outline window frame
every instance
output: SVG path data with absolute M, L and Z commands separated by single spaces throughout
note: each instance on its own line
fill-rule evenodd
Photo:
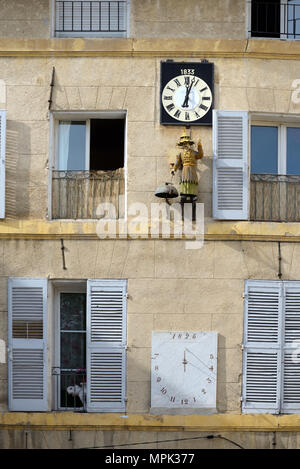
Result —
M 48 183 L 48 213 L 45 217 L 49 220 L 53 220 L 52 215 L 52 172 L 57 170 L 58 156 L 58 128 L 60 120 L 70 120 L 85 121 L 93 119 L 124 119 L 124 177 L 125 183 L 124 206 L 124 218 L 127 219 L 127 133 L 128 121 L 127 110 L 107 111 L 87 111 L 83 110 L 81 111 L 51 111 L 49 117 L 49 160 Z M 89 169 L 89 161 L 90 151 L 89 147 L 90 143 L 90 134 L 86 140 L 86 145 L 88 145 L 88 151 L 86 148 L 86 165 Z M 76 219 L 76 221 L 86 222 L 88 219 Z
M 53 345 L 53 349 L 52 353 L 53 361 L 52 369 L 57 368 L 61 369 L 61 357 L 60 336 L 61 332 L 60 323 L 60 293 L 83 293 L 87 294 L 87 281 L 76 281 L 68 280 L 61 282 L 52 282 L 53 292 L 52 290 L 53 298 L 53 308 L 54 312 L 53 319 L 53 329 L 54 331 L 52 345 Z M 56 388 L 54 380 L 51 382 L 53 395 L 52 402 L 52 409 L 59 411 L 73 411 L 75 407 L 62 407 L 58 404 L 60 404 L 60 394 L 59 396 L 60 385 Z M 51 372 L 51 380 L 53 375 Z
M 259 174 L 257 173 L 251 173 L 251 145 L 252 141 L 251 134 L 251 126 L 272 127 L 277 127 L 278 131 L 278 159 L 277 157 L 278 170 L 277 175 L 287 175 L 287 128 L 300 128 L 300 122 L 281 122 L 277 120 L 272 121 L 268 120 L 258 120 L 254 118 L 254 119 L 249 120 L 249 131 L 250 135 L 249 139 L 250 143 L 249 158 L 249 174 Z
M 128 38 L 130 34 L 130 16 L 131 0 L 126 0 L 126 32 L 93 32 L 95 33 L 87 32 L 63 32 L 56 34 L 56 0 L 50 0 L 51 3 L 50 7 L 51 11 L 50 28 L 50 38 L 74 38 L 78 37 L 85 38 Z

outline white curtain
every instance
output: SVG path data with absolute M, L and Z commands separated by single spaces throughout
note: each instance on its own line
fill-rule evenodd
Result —
M 68 165 L 69 147 L 70 139 L 71 121 L 60 121 L 59 124 L 59 134 L 58 143 L 59 147 L 58 152 L 58 170 L 60 170 L 64 171 L 68 170 Z

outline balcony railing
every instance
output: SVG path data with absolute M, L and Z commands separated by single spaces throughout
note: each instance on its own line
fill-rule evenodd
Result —
M 250 219 L 258 221 L 281 221 L 300 222 L 300 175 L 273 175 L 265 174 L 261 175 L 253 174 L 251 176 L 250 201 Z
M 115 208 L 115 214 L 116 218 L 120 218 L 124 217 L 124 205 L 122 201 L 125 191 L 124 170 L 122 168 L 112 171 L 53 171 L 52 176 L 52 219 L 98 219 L 103 217 L 103 213 L 96 211 L 100 203 L 111 203 Z
M 86 370 L 82 369 L 62 369 L 59 367 L 52 367 L 52 374 L 53 386 L 56 399 L 56 406 L 57 410 L 69 410 L 86 411 Z
M 281 38 L 282 39 L 300 39 L 300 0 L 298 4 L 291 3 L 282 3 L 279 1 L 275 2 L 263 2 L 255 0 L 252 0 L 251 5 L 251 26 L 250 33 L 251 37 Z
M 56 0 L 56 33 L 122 33 L 126 32 L 127 20 L 127 1 L 92 1 Z

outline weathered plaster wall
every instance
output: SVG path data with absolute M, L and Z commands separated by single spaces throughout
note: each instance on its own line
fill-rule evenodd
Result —
M 184 242 L 177 240 L 139 240 L 65 241 L 67 270 L 63 270 L 60 240 L 0 240 L 0 339 L 7 341 L 7 277 L 47 277 L 51 279 L 128 278 L 128 324 L 127 381 L 127 413 L 148 413 L 150 406 L 150 386 L 151 334 L 153 330 L 194 330 L 215 331 L 219 333 L 218 383 L 217 404 L 219 413 L 240 413 L 242 351 L 240 347 L 243 331 L 243 299 L 244 279 L 261 279 L 278 280 L 278 243 L 250 242 L 208 242 L 199 250 L 186 250 Z M 282 243 L 282 280 L 296 280 L 300 278 L 300 244 Z M 7 364 L 0 364 L 0 411 L 7 411 Z M 53 311 L 49 307 L 49 323 L 53 318 Z
M 181 0 L 131 0 L 131 36 L 136 37 L 216 37 L 244 38 L 246 34 L 245 17 L 246 2 L 243 0 L 215 0 L 211 1 L 203 0 L 188 0 L 183 3 Z
M 258 432 L 221 432 L 221 438 L 206 439 L 208 433 L 198 432 L 175 432 L 119 431 L 48 431 L 14 430 L 0 430 L 0 448 L 11 449 L 74 449 L 85 448 L 126 449 L 130 455 L 130 450 L 147 449 L 239 449 L 238 445 L 246 449 L 298 449 L 300 435 L 291 432 L 277 434 Z
M 0 9 L 1 13 L 0 18 L 0 37 L 33 37 L 37 38 L 48 37 L 50 36 L 50 11 L 49 6 L 51 0 L 35 0 L 31 1 L 27 0 L 0 0 Z
M 131 0 L 130 17 L 130 37 L 219 37 L 244 38 L 246 34 L 245 18 L 246 0 L 215 0 L 209 2 L 205 0 L 187 0 L 183 3 L 179 0 Z M 32 38 L 45 38 L 50 37 L 52 4 L 52 0 L 1 0 L 0 37 Z
M 48 212 L 48 179 L 49 135 L 48 104 L 52 66 L 56 67 L 56 78 L 53 96 L 52 110 L 73 110 L 77 111 L 114 110 L 124 109 L 128 111 L 127 145 L 128 202 L 145 202 L 148 206 L 157 200 L 154 195 L 155 188 L 169 178 L 167 159 L 168 150 L 174 148 L 183 130 L 177 127 L 163 127 L 159 123 L 160 58 L 117 58 L 97 57 L 49 58 L 1 57 L 0 62 L 0 78 L 6 83 L 7 135 L 7 162 L 6 207 L 7 219 L 45 219 Z M 299 113 L 300 105 L 292 102 L 293 82 L 300 74 L 300 62 L 296 60 L 283 61 L 275 60 L 232 58 L 211 58 L 215 65 L 215 108 L 222 109 L 290 113 Z M 205 203 L 205 215 L 211 218 L 212 164 L 212 128 L 192 128 L 192 138 L 202 140 L 205 156 L 198 165 L 199 183 L 199 201 Z

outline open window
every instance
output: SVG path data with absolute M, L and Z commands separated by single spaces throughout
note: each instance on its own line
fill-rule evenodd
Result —
M 8 283 L 9 361 L 8 377 L 9 381 L 9 409 L 13 411 L 47 411 L 51 396 L 52 410 L 72 410 L 92 412 L 125 412 L 126 390 L 126 360 L 127 322 L 126 318 L 127 300 L 127 281 L 117 279 L 59 280 L 49 281 L 45 278 L 10 278 Z M 49 388 L 50 377 L 52 385 L 51 394 Z M 51 360 L 51 377 L 49 365 Z
M 262 122 L 254 121 L 251 126 L 251 141 L 250 210 L 250 219 L 258 221 L 300 221 L 300 161 L 299 157 L 300 139 L 300 124 L 294 123 Z
M 300 221 L 300 161 L 299 157 L 300 139 L 300 116 L 253 113 L 251 114 L 246 111 L 236 111 L 214 110 L 213 131 L 213 153 L 214 157 L 213 190 L 213 217 L 219 219 L 265 221 L 289 221 L 296 222 Z
M 125 183 L 124 178 L 125 132 L 125 113 L 119 113 L 104 113 L 92 115 L 87 118 L 81 114 L 55 114 L 55 148 L 54 167 L 52 173 L 52 218 L 75 219 L 95 219 L 102 215 L 96 211 L 100 203 L 108 202 L 114 205 L 116 219 L 124 216 L 124 205 Z
M 300 0 L 252 0 L 249 6 L 250 28 L 250 37 L 270 38 L 291 39 L 300 39 Z

